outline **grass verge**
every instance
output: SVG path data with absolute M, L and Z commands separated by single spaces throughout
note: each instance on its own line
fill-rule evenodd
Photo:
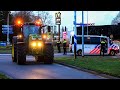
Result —
M 118 58 L 111 58 L 107 56 L 106 57 L 94 56 L 86 56 L 84 57 L 80 57 L 78 58 L 77 56 L 77 59 L 74 59 L 74 57 L 57 57 L 56 56 L 55 61 L 69 65 L 75 66 L 77 67 L 86 69 L 95 71 L 99 73 L 106 74 L 117 77 L 120 77 L 120 59 Z
M 0 79 L 10 79 L 8 77 L 3 74 L 0 73 Z

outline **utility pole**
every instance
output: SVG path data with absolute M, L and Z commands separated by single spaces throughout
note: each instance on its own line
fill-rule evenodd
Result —
M 88 34 L 88 10 L 87 12 L 87 36 Z

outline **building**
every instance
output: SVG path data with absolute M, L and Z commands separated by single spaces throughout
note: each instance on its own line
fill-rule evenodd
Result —
M 113 35 L 113 39 L 118 40 L 120 40 L 120 23 L 117 24 L 119 25 L 104 25 L 92 26 L 88 26 L 88 34 L 91 35 L 104 35 L 110 37 L 110 35 Z M 82 26 L 78 27 L 77 28 L 77 35 L 82 35 Z M 84 35 L 87 35 L 87 26 L 85 26 L 84 29 Z

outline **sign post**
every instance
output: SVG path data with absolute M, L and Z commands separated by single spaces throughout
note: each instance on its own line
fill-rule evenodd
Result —
M 82 57 L 84 57 L 84 11 L 82 11 Z
M 55 13 L 56 25 L 58 25 L 58 26 L 59 36 L 58 34 L 59 38 L 59 42 L 60 40 L 60 31 L 61 19 L 61 13 L 59 12 L 57 13 Z
M 74 57 L 76 60 L 76 50 L 77 44 L 76 31 L 76 11 L 74 11 Z

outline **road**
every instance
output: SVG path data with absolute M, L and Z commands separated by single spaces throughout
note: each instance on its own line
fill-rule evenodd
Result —
M 6 74 L 14 79 L 106 79 L 103 77 L 99 76 L 89 73 L 81 71 L 68 67 L 62 65 L 56 64 L 55 63 L 51 65 L 47 65 L 40 63 L 36 63 L 34 62 L 33 64 L 34 58 L 31 56 L 27 56 L 27 60 L 28 64 L 26 65 L 17 65 L 17 64 L 12 62 L 11 57 L 11 55 L 0 55 L 0 72 L 2 72 Z M 56 53 L 55 58 L 57 55 Z

